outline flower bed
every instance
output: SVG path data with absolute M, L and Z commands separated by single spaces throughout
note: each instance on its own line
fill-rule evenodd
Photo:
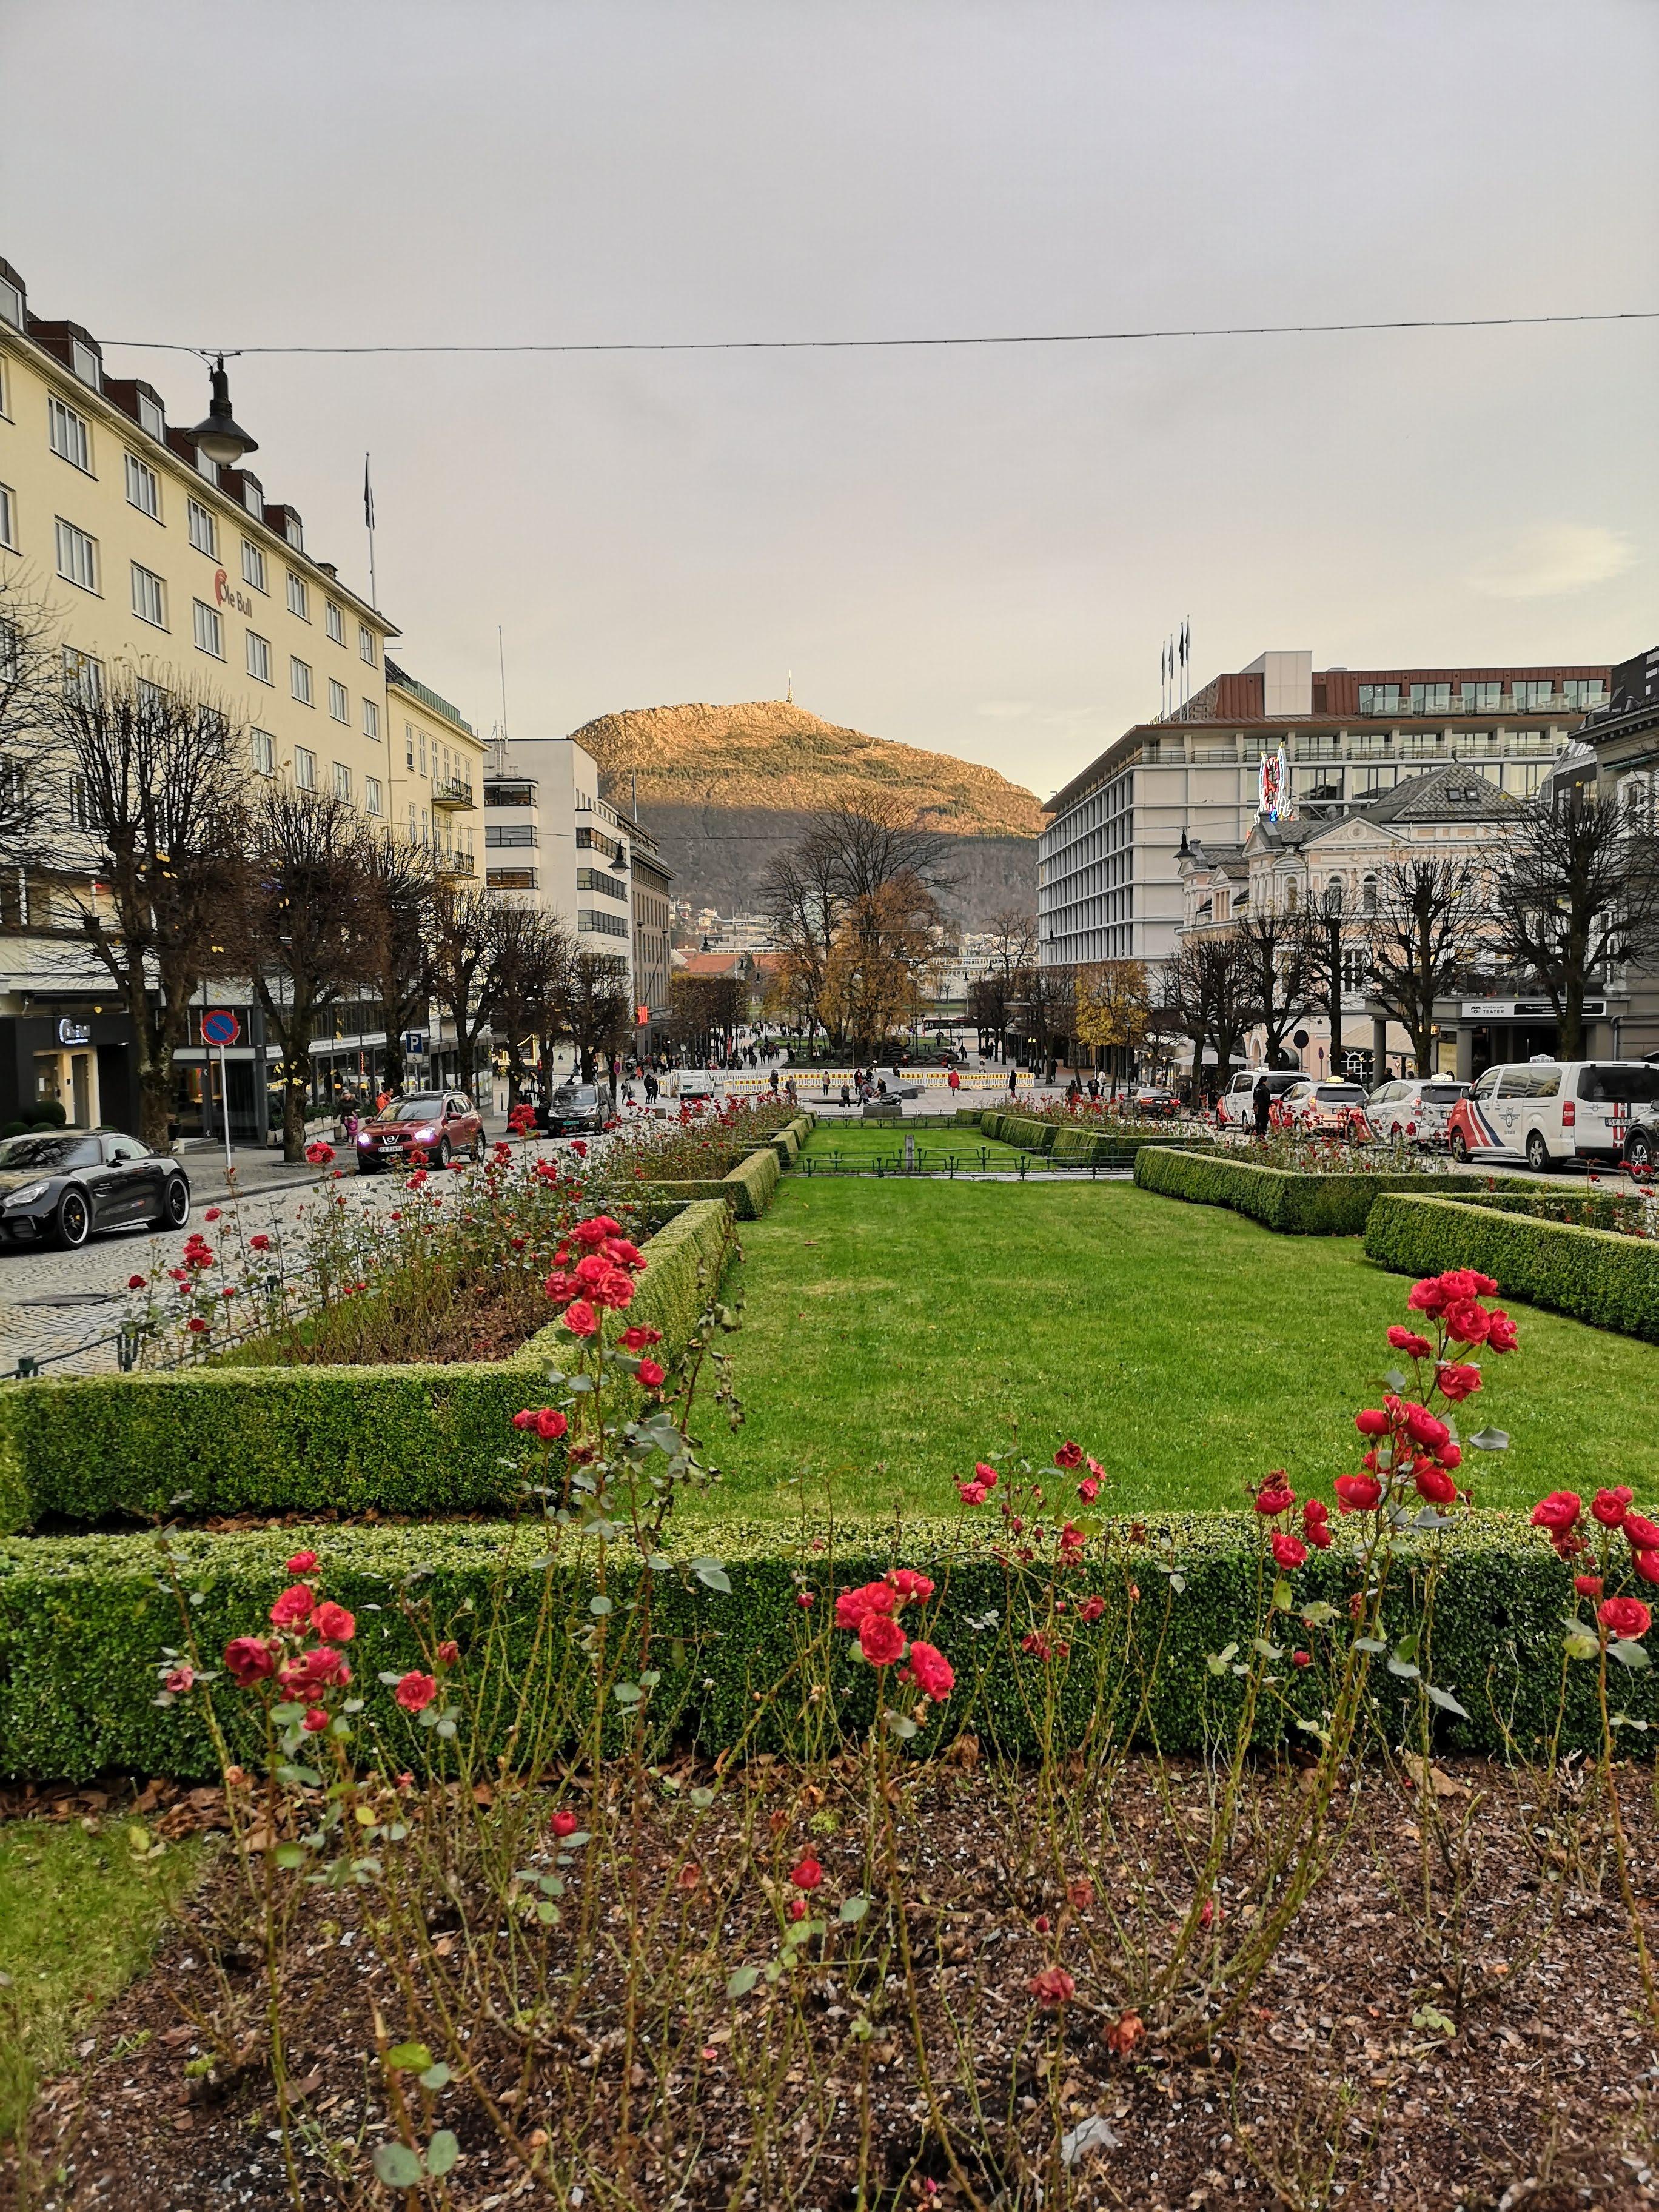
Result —
M 1137 1155 L 1133 1175 L 1139 1187 L 1191 1202 L 1227 1207 L 1283 1234 L 1357 1236 L 1363 1232 L 1375 1202 L 1387 1191 L 1422 1189 L 1420 1175 L 1366 1172 L 1301 1173 L 1260 1165 L 1227 1152 L 1200 1153 L 1191 1147 L 1149 1145 Z M 1528 1189 L 1524 1182 L 1499 1179 L 1492 1188 Z M 1436 1178 L 1439 1189 L 1455 1188 L 1458 1178 L 1449 1175 Z
M 97 1522 L 109 1516 L 376 1511 L 419 1514 L 483 1510 L 511 1502 L 518 1484 L 501 1463 L 503 1424 L 536 1388 L 561 1342 L 560 1334 L 546 1327 L 512 1358 L 495 1362 L 342 1367 L 294 1366 L 195 1368 L 182 1372 L 62 1377 L 16 1383 L 0 1395 L 0 1528 L 21 1529 L 44 1520 Z M 649 1263 L 634 1302 L 640 1317 L 661 1328 L 672 1350 L 683 1347 L 730 1249 L 730 1211 L 725 1202 L 688 1205 L 643 1247 Z
M 636 1186 L 636 1195 L 645 1202 L 655 1204 L 717 1200 L 731 1207 L 737 1219 L 757 1220 L 766 1210 L 776 1191 L 781 1174 L 778 1154 L 771 1146 L 749 1152 L 720 1177 L 694 1181 L 642 1182 Z
M 1659 1248 L 1650 1239 L 1539 1217 L 1547 1200 L 1481 1192 L 1462 1200 L 1400 1193 L 1379 1197 L 1364 1224 L 1364 1248 L 1368 1256 L 1392 1271 L 1413 1273 L 1443 1267 L 1449 1252 L 1501 1279 L 1512 1295 L 1534 1305 L 1650 1342 L 1659 1343 Z

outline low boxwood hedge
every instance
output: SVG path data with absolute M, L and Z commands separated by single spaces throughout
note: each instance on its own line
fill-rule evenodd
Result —
M 769 1529 L 699 1524 L 696 1548 L 725 1563 L 730 1594 L 708 1590 L 683 1568 L 653 1577 L 653 1662 L 663 1674 L 654 1700 L 667 1734 L 703 1750 L 798 1748 L 807 1729 L 866 1725 L 873 1682 L 831 1619 L 831 1595 L 900 1563 L 927 1571 L 940 1588 L 928 1632 L 957 1674 L 944 1724 L 945 1739 L 965 1729 L 1006 1752 L 1033 1751 L 1046 1688 L 1043 1662 L 1018 1650 L 1030 1602 L 968 1518 L 908 1524 L 897 1555 L 890 1523 L 844 1526 L 823 1554 Z M 396 1711 L 378 1674 L 416 1664 L 421 1651 L 404 1593 L 426 1607 L 431 1636 L 453 1633 L 476 1668 L 489 1622 L 503 1683 L 557 1661 L 563 1629 L 547 1644 L 546 1620 L 581 1625 L 594 1564 L 575 1544 L 550 1565 L 539 1521 L 177 1534 L 172 1539 L 192 1632 L 210 1666 L 230 1636 L 259 1630 L 297 1542 L 317 1549 L 327 1592 L 356 1613 L 356 1687 L 399 1765 L 431 1741 Z M 201 1778 L 214 1771 L 198 1693 L 165 1707 L 154 1702 L 162 1646 L 184 1646 L 179 1607 L 149 1535 L 0 1540 L 0 1773 L 12 1779 L 82 1778 L 112 1769 Z M 1255 1625 L 1261 1536 L 1242 1515 L 1148 1518 L 1145 1542 L 1068 1578 L 1108 1597 L 1098 1627 L 1068 1619 L 1069 1657 L 1052 1663 L 1060 1746 L 1140 1717 L 1139 1735 L 1171 1752 L 1199 1751 L 1233 1708 L 1238 1685 L 1206 1663 L 1231 1643 L 1248 1647 Z M 1440 1740 L 1462 1751 L 1538 1750 L 1556 1723 L 1563 1616 L 1572 1606 L 1570 1571 L 1516 1516 L 1481 1513 L 1448 1534 L 1429 1657 L 1430 1677 L 1467 1710 L 1435 1717 Z M 1344 1609 L 1358 1570 L 1335 1554 L 1316 1558 L 1295 1577 L 1297 1603 L 1322 1598 Z M 1594 1668 L 1569 1669 L 1565 1743 L 1595 1740 Z M 252 1703 L 222 1680 L 213 1695 L 235 1755 L 255 1755 Z M 1620 1675 L 1618 1705 L 1634 1719 L 1659 1719 L 1654 1674 Z M 1399 1595 L 1391 1635 L 1416 1626 L 1411 1580 L 1425 1562 L 1408 1545 L 1390 1586 Z M 1382 1724 L 1398 1736 L 1412 1689 L 1376 1663 Z M 1301 1675 L 1285 1667 L 1286 1697 L 1311 1717 L 1328 1696 L 1319 1665 Z M 503 1747 L 508 1712 L 474 1721 L 485 1757 Z M 1325 1650 L 1322 1636 L 1288 1618 L 1275 1642 Z M 814 1698 L 805 1647 L 813 1638 L 833 1694 Z M 628 1576 L 613 1554 L 605 1585 L 622 1613 Z M 793 1601 L 804 1584 L 820 1601 L 805 1613 Z
M 950 1119 L 954 1126 L 977 1129 L 981 1127 L 984 1109 L 957 1108 Z
M 1215 1140 L 1203 1138 L 1178 1139 L 1141 1133 L 1098 1129 L 1085 1126 L 1072 1127 L 1059 1127 L 1053 1146 L 1053 1157 L 1059 1162 L 1118 1167 L 1130 1167 L 1146 1146 L 1167 1146 L 1178 1140 L 1183 1149 L 1203 1152 L 1212 1149 Z
M 76 1376 L 13 1383 L 0 1391 L 0 1528 L 17 1531 L 44 1521 L 94 1523 L 112 1517 L 337 1511 L 422 1514 L 491 1510 L 510 1501 L 517 1487 L 501 1465 L 513 1412 L 542 1401 L 548 1367 L 568 1354 L 570 1338 L 556 1322 L 506 1360 L 445 1364 L 197 1368 L 176 1373 Z M 684 1346 L 730 1239 L 730 1211 L 724 1200 L 684 1206 L 650 1239 L 629 1316 L 661 1329 L 671 1350 Z
M 1502 1209 L 1484 1195 L 1466 1202 L 1396 1193 L 1378 1199 L 1364 1227 L 1364 1248 L 1368 1256 L 1392 1271 L 1419 1276 L 1455 1267 L 1477 1268 L 1499 1283 L 1503 1295 L 1650 1342 L 1659 1343 L 1659 1244 L 1629 1235 L 1537 1218 L 1534 1212 Z
M 1322 1174 L 1294 1172 L 1257 1164 L 1221 1151 L 1204 1152 L 1184 1144 L 1144 1146 L 1136 1158 L 1133 1176 L 1139 1187 L 1189 1201 L 1228 1207 L 1284 1234 L 1352 1236 L 1362 1234 L 1374 1204 L 1385 1192 L 1424 1190 L 1425 1177 L 1364 1172 Z M 1460 1178 L 1450 1175 L 1433 1179 L 1437 1189 L 1458 1189 Z
M 1058 1127 L 1056 1124 L 1024 1116 L 1015 1112 L 1000 1109 L 982 1111 L 980 1124 L 982 1134 L 1021 1150 L 1044 1152 L 1052 1151 Z
M 764 1148 L 750 1152 L 720 1178 L 650 1182 L 640 1184 L 637 1194 L 645 1203 L 722 1200 L 732 1207 L 738 1219 L 757 1219 L 767 1211 L 781 1176 L 778 1153 L 769 1142 Z
M 794 1165 L 803 1146 L 816 1126 L 816 1115 L 804 1111 L 775 1133 L 770 1140 L 781 1171 Z

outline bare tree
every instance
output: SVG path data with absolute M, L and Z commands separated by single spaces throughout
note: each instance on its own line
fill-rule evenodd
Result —
M 716 1042 L 729 1046 L 743 1016 L 748 986 L 733 975 L 695 975 L 674 974 L 670 982 L 671 1027 L 676 1043 L 708 1064 L 712 1060 Z
M 809 1041 L 817 1030 L 830 953 L 844 902 L 839 891 L 830 841 L 808 836 L 772 859 L 763 878 L 758 897 L 770 921 L 783 962 L 781 988 L 789 1009 L 805 1026 Z
M 491 964 L 495 944 L 495 902 L 485 890 L 439 883 L 431 907 L 430 975 L 433 998 L 453 1028 L 464 1084 L 472 1085 L 482 1040 L 491 1026 Z
M 405 1079 L 404 1035 L 424 1023 L 431 1000 L 434 884 L 430 852 L 423 846 L 380 836 L 369 841 L 367 848 L 368 889 L 375 913 L 372 936 L 374 966 L 372 981 L 383 1008 L 386 1038 L 382 1063 L 383 1081 L 391 1091 L 400 1091 Z
M 280 1044 L 283 1061 L 283 1157 L 290 1164 L 304 1158 L 306 1099 L 311 1076 L 311 1047 L 324 1014 L 349 993 L 372 981 L 385 956 L 379 939 L 385 921 L 379 906 L 370 835 L 347 801 L 277 784 L 263 793 L 254 810 L 246 889 L 225 949 L 252 981 L 268 1027 Z
M 532 1065 L 525 1057 L 525 1043 L 532 1037 L 543 1044 L 560 1030 L 564 1015 L 561 994 L 574 950 L 560 919 L 544 909 L 508 899 L 495 902 L 487 988 L 492 1030 L 507 1056 L 509 1108 L 520 1102 L 528 1086 Z
M 168 1144 L 174 1054 L 186 1040 L 190 998 L 219 957 L 240 880 L 245 826 L 246 732 L 213 694 L 183 683 L 169 690 L 125 667 L 107 675 L 94 662 L 71 667 L 52 690 L 46 707 L 52 788 L 42 794 L 46 877 L 70 902 L 82 940 L 107 972 L 121 998 L 133 1037 L 143 1138 L 160 1150 Z
M 1535 981 L 1556 1012 L 1559 1056 L 1576 1058 L 1584 1048 L 1584 1000 L 1610 969 L 1650 954 L 1659 944 L 1659 848 L 1644 821 L 1573 787 L 1530 809 L 1524 829 L 1500 860 L 1493 888 L 1493 939 L 1501 955 Z
M 884 886 L 902 877 L 912 878 L 933 895 L 951 887 L 956 878 L 948 864 L 951 839 L 919 824 L 913 811 L 899 799 L 882 794 L 866 794 L 838 802 L 817 814 L 805 840 L 822 855 L 821 866 L 842 905 L 873 898 Z
M 1272 909 L 1253 908 L 1234 929 L 1244 969 L 1244 988 L 1251 1002 L 1255 1019 L 1263 1029 L 1267 1066 L 1276 1068 L 1285 1057 L 1285 1040 L 1293 1027 L 1314 1006 L 1303 932 L 1297 917 Z
M 1194 1077 L 1195 1090 L 1202 1087 L 1205 1048 L 1214 1049 L 1218 1085 L 1224 1085 L 1256 1015 L 1248 963 L 1238 935 L 1230 933 L 1187 937 L 1164 969 L 1164 986 L 1172 1022 L 1194 1044 Z
M 573 1043 L 581 1082 L 596 1083 L 601 1060 L 605 1065 L 607 1082 L 614 1091 L 620 1061 L 632 1035 L 633 1015 L 627 963 L 620 956 L 589 951 L 567 938 L 553 995 L 560 1034 Z
M 1473 859 L 1459 854 L 1431 854 L 1403 858 L 1388 863 L 1378 883 L 1376 915 L 1365 924 L 1372 997 L 1401 1023 L 1410 1036 L 1419 1076 L 1433 1073 L 1434 1003 L 1454 991 L 1474 963 L 1474 947 L 1483 927 L 1480 903 L 1484 871 Z
M 0 927 L 16 927 L 22 920 L 17 872 L 39 858 L 40 840 L 52 813 L 46 799 L 52 780 L 45 772 L 52 752 L 55 697 L 64 664 L 56 641 L 56 623 L 49 608 L 15 581 L 0 582 Z
M 981 1036 L 981 1050 L 988 1036 L 994 1038 L 996 1053 L 1003 1053 L 1010 1025 L 1009 1009 L 1017 994 L 1014 978 L 1037 967 L 1038 927 L 1036 913 L 1009 908 L 992 916 L 991 943 L 985 974 L 975 981 L 969 993 L 969 1011 Z

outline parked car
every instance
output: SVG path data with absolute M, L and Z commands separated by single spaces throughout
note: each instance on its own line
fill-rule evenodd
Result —
M 1296 1084 L 1305 1079 L 1300 1070 L 1264 1070 L 1260 1068 L 1237 1072 L 1217 1103 L 1217 1117 L 1224 1126 L 1248 1128 L 1254 1125 L 1254 1093 L 1256 1084 L 1265 1072 L 1268 1085 L 1270 1104 L 1282 1098 Z
M 1645 1062 L 1534 1060 L 1487 1068 L 1450 1112 L 1448 1139 L 1460 1160 L 1519 1156 L 1537 1173 L 1571 1159 L 1609 1164 L 1622 1158 L 1644 1170 L 1659 1161 L 1659 1066 Z
M 540 1118 L 548 1133 L 557 1135 L 600 1131 L 609 1118 L 607 1096 L 594 1085 L 572 1084 L 562 1085 L 551 1097 Z
M 1425 1146 L 1445 1142 L 1449 1111 L 1468 1090 L 1468 1085 L 1446 1077 L 1396 1079 L 1383 1083 L 1371 1092 L 1364 1111 L 1369 1134 L 1381 1141 L 1404 1140 Z
M 1179 1109 L 1180 1102 L 1176 1093 L 1168 1087 L 1153 1084 L 1141 1084 L 1135 1086 L 1129 1095 L 1129 1101 L 1135 1113 L 1164 1116 L 1174 1115 Z
M 1368 1133 L 1365 1121 L 1366 1095 L 1361 1085 L 1340 1079 L 1317 1079 L 1301 1074 L 1273 1102 L 1275 1126 L 1290 1127 L 1300 1134 L 1324 1131 L 1344 1131 L 1364 1137 Z
M 458 1092 L 422 1091 L 399 1097 L 386 1111 L 360 1125 L 356 1141 L 358 1171 L 362 1174 L 404 1162 L 411 1152 L 421 1152 L 428 1165 L 446 1168 L 453 1157 L 468 1152 L 475 1162 L 483 1158 L 484 1140 L 482 1118 L 467 1096 Z
M 26 1133 L 0 1141 L 0 1241 L 14 1245 L 53 1243 L 66 1249 L 79 1249 L 95 1232 L 125 1227 L 180 1228 L 191 1216 L 191 1188 L 186 1172 L 174 1158 L 155 1153 L 137 1138 L 114 1130 L 68 1130 Z

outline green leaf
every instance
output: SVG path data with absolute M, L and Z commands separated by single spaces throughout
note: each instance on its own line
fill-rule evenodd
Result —
M 1414 2011 L 1412 2016 L 1412 2025 L 1418 2029 L 1427 2029 L 1436 2033 L 1455 2038 L 1458 2032 L 1455 2022 L 1434 2006 L 1425 2005 Z
M 1391 1655 L 1386 1662 L 1389 1674 L 1403 1680 L 1420 1680 L 1420 1671 L 1414 1662 L 1404 1662 Z
M 376 2177 L 389 2187 L 404 2189 L 417 2186 L 424 2176 L 422 2161 L 416 2153 L 401 2142 L 389 2142 L 379 2145 L 374 2153 L 373 2164 Z
M 730 1578 L 724 1568 L 716 1562 L 696 1564 L 693 1568 L 697 1578 L 706 1588 L 719 1594 L 731 1594 L 732 1587 Z
M 1597 1655 L 1600 1647 L 1596 1638 L 1583 1630 L 1568 1633 L 1565 1640 L 1565 1649 L 1567 1658 L 1573 1660 L 1593 1660 Z
M 642 1693 L 638 1686 L 631 1681 L 621 1681 L 613 1686 L 613 1696 L 619 1704 L 630 1705 L 641 1703 Z
M 595 1594 L 588 1601 L 588 1612 L 598 1618 L 610 1615 L 614 1609 L 611 1601 L 605 1595 Z
M 885 1714 L 886 1725 L 892 1735 L 900 1741 L 909 1741 L 918 1733 L 917 1723 L 908 1717 L 890 1710 Z
M 1468 1719 L 1470 1716 L 1458 1700 L 1449 1692 L 1431 1685 L 1425 1685 L 1426 1695 L 1437 1707 Z
M 1185 1591 L 1187 1584 L 1185 1577 L 1178 1572 L 1169 1575 L 1169 1586 L 1172 1593 L 1179 1595 Z
M 421 2072 L 431 2067 L 434 2063 L 429 2049 L 421 2042 L 407 2042 L 396 2046 L 386 2054 L 385 2063 L 392 2070 Z
M 844 1924 L 854 1924 L 862 1921 L 868 1913 L 871 1899 L 866 1895 L 855 1895 L 843 1900 L 839 1910 L 838 1919 Z
M 1315 1601 L 1303 1607 L 1301 1618 L 1304 1625 L 1310 1627 L 1327 1626 L 1338 1617 L 1338 1608 L 1327 1601 Z
M 1272 1605 L 1274 1611 L 1288 1613 L 1291 1608 L 1293 1601 L 1291 1585 L 1286 1577 L 1281 1577 L 1276 1580 L 1272 1595 Z
M 1377 1654 L 1386 1650 L 1386 1644 L 1381 1639 L 1368 1637 L 1354 1638 L 1354 1649 L 1370 1654 Z
M 277 1765 L 276 1774 L 278 1780 L 289 1786 L 321 1787 L 323 1778 L 319 1772 L 309 1767 L 284 1763 Z
M 426 2069 L 419 2076 L 420 2085 L 429 2091 L 435 2091 L 447 2085 L 452 2078 L 452 2070 L 446 2063 L 439 2062 Z
M 304 1865 L 306 1854 L 302 1847 L 296 1843 L 286 1842 L 277 1845 L 272 1855 L 275 1864 L 284 1870 L 293 1870 Z
M 700 1810 L 708 1809 L 715 1801 L 716 1793 L 713 1789 L 706 1787 L 697 1787 L 690 1793 L 691 1805 Z
M 1410 1662 L 1417 1658 L 1419 1639 L 1414 1632 L 1401 1638 L 1395 1647 L 1394 1656 L 1402 1662 Z
M 543 1925 L 556 1925 L 561 1918 L 560 1908 L 550 1900 L 544 1898 L 538 1900 L 536 1910 L 538 1919 Z
M 1236 1641 L 1228 1644 L 1219 1653 L 1207 1656 L 1206 1663 L 1210 1672 L 1218 1676 L 1223 1674 L 1237 1653 L 1238 1646 Z
M 1648 1669 L 1652 1663 L 1648 1653 L 1639 1643 L 1627 1640 L 1613 1640 L 1608 1646 L 1609 1656 L 1626 1668 L 1638 1671 Z
M 1266 1660 L 1277 1661 L 1284 1656 L 1282 1650 L 1261 1636 L 1252 1638 L 1251 1649 Z
M 752 1966 L 744 1966 L 738 1969 L 729 1977 L 726 1987 L 728 1996 L 734 1998 L 741 1997 L 753 1990 L 760 1978 L 759 1970 Z
M 453 2169 L 460 2155 L 459 2141 L 453 2132 L 446 2129 L 434 2133 L 427 2148 L 427 2170 L 433 2178 L 443 2178 Z
M 1501 1451 L 1509 1449 L 1510 1438 L 1508 1433 L 1494 1427 L 1485 1429 L 1467 1439 L 1472 1448 L 1486 1451 Z

